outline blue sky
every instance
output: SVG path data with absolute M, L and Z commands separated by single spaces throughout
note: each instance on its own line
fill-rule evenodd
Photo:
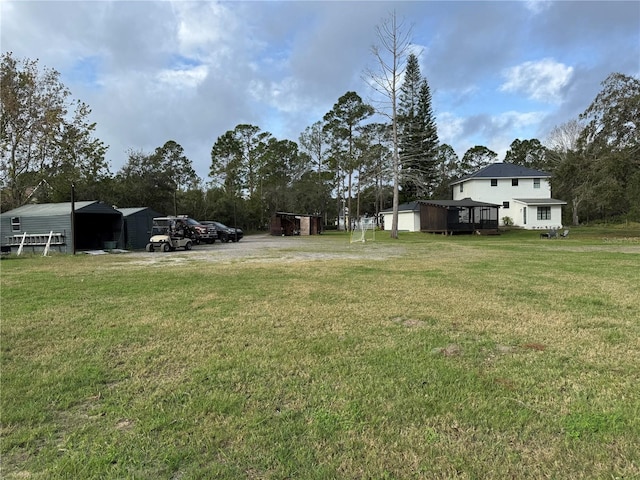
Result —
M 179 1 L 56 1 L 0 0 L 0 48 L 18 58 L 39 59 L 39 66 L 56 69 L 73 96 L 92 107 L 91 120 L 97 123 L 96 136 L 110 146 L 107 157 L 114 173 L 126 162 L 128 149 L 150 152 L 172 139 L 182 145 L 199 175 L 206 181 L 210 163 L 210 150 L 217 138 L 240 123 L 253 124 L 281 139 L 297 140 L 301 131 L 321 118 L 346 91 L 355 91 L 367 101 L 374 94 L 362 76 L 367 67 L 376 68 L 370 47 L 378 42 L 375 27 L 394 10 L 411 34 L 416 51 L 420 52 L 421 69 L 430 84 L 440 141 L 451 145 L 460 156 L 474 145 L 484 145 L 498 153 L 501 160 L 513 139 L 545 138 L 554 127 L 574 119 L 589 106 L 601 88 L 601 82 L 613 71 L 640 77 L 640 2 L 605 1 L 395 2 L 371 1 L 203 2 Z

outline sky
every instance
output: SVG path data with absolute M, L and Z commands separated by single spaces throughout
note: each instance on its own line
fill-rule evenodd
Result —
M 575 119 L 590 106 L 610 73 L 640 76 L 640 1 L 588 1 L 422 1 L 400 2 L 370 1 L 62 1 L 0 0 L 0 50 L 20 59 L 38 60 L 39 69 L 55 69 L 75 100 L 80 100 L 93 109 L 89 119 L 97 124 L 94 136 L 110 147 L 106 156 L 113 174 L 126 163 L 130 150 L 151 153 L 170 139 L 180 144 L 200 177 L 208 182 L 211 149 L 218 137 L 240 124 L 252 124 L 278 138 L 298 141 L 301 132 L 324 116 L 344 93 L 355 90 L 367 103 L 376 100 L 365 71 L 377 69 L 371 46 L 381 44 L 376 30 L 394 11 L 403 31 L 410 35 L 413 52 L 419 54 L 421 72 L 429 83 L 440 142 L 450 144 L 461 158 L 470 147 L 482 144 L 497 153 L 501 162 L 514 139 L 545 139 L 553 128 Z

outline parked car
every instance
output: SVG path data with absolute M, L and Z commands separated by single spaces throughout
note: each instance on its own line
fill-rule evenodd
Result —
M 219 222 L 215 221 L 203 221 L 202 224 L 207 225 L 213 225 L 217 230 L 218 237 L 220 241 L 225 243 L 230 241 L 237 242 L 243 238 L 243 233 L 242 229 L 229 227 Z
M 185 215 L 182 215 L 177 218 L 184 219 L 191 230 L 195 232 L 196 236 L 195 240 L 197 243 L 204 242 L 210 244 L 214 243 L 217 238 L 218 240 L 218 232 L 216 227 L 211 225 L 207 225 L 197 221 L 196 220 Z

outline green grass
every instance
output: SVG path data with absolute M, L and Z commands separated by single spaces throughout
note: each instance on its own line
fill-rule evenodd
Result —
M 639 478 L 640 470 L 640 227 L 573 228 L 567 240 L 540 240 L 538 233 L 514 230 L 495 237 L 450 237 L 402 233 L 398 241 L 378 232 L 375 243 L 349 244 L 348 236 L 338 233 L 300 239 L 292 245 L 243 260 L 197 261 L 175 252 L 152 264 L 132 255 L 24 257 L 1 260 L 1 477 L 38 479 L 363 478 Z

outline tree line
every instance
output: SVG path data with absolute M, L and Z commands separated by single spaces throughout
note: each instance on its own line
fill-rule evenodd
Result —
M 119 207 L 149 207 L 164 214 L 187 214 L 198 219 L 214 219 L 251 230 L 265 229 L 272 214 L 279 211 L 320 215 L 326 225 L 335 225 L 338 218 L 348 219 L 366 215 L 373 216 L 393 205 L 396 182 L 398 203 L 422 199 L 451 199 L 451 182 L 498 160 L 498 155 L 484 145 L 473 146 L 460 159 L 451 145 L 440 143 L 427 79 L 421 74 L 417 55 L 407 53 L 402 82 L 397 90 L 397 108 L 391 122 L 374 121 L 378 111 L 353 90 L 343 94 L 323 117 L 303 130 L 296 141 L 277 138 L 255 125 L 241 124 L 219 136 L 212 144 L 209 178 L 199 179 L 181 145 L 171 139 L 151 152 L 129 150 L 125 164 L 113 174 L 106 160 L 107 146 L 95 136 L 96 124 L 89 121 L 91 110 L 86 104 L 72 99 L 71 93 L 62 83 L 58 72 L 50 68 L 39 69 L 37 60 L 16 60 L 10 52 L 2 55 L 1 76 L 1 125 L 0 168 L 1 208 L 3 212 L 32 201 L 45 202 L 71 201 L 71 184 L 77 200 L 100 200 Z M 637 131 L 640 117 L 640 80 L 616 72 L 605 79 L 602 90 L 581 116 L 555 128 L 544 142 L 537 139 L 514 139 L 503 161 L 550 172 L 554 197 L 568 201 L 565 224 L 610 219 L 640 220 L 640 144 Z

